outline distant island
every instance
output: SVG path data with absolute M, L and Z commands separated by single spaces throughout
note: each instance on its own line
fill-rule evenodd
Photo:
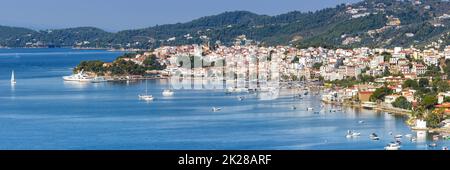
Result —
M 232 45 L 238 37 L 244 42 L 257 44 L 261 46 L 288 45 L 299 48 L 316 47 L 339 48 L 372 47 L 370 48 L 383 47 L 389 48 L 396 47 L 413 47 L 423 49 L 431 47 L 441 49 L 450 44 L 450 2 L 439 0 L 406 0 L 402 1 L 382 0 L 365 0 L 354 4 L 344 4 L 331 8 L 324 9 L 313 12 L 300 12 L 296 11 L 274 16 L 260 15 L 245 11 L 226 12 L 218 15 L 203 17 L 189 22 L 155 26 L 142 29 L 118 31 L 116 34 L 92 27 L 83 27 L 64 29 L 42 30 L 37 31 L 31 29 L 14 27 L 0 26 L 0 47 L 25 47 L 29 48 L 42 47 L 46 48 L 61 47 L 88 48 L 120 49 L 153 49 L 163 46 L 172 46 L 188 44 L 197 44 L 206 43 L 224 45 Z

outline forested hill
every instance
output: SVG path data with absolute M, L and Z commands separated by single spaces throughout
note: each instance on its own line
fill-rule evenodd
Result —
M 318 46 L 333 47 L 356 47 L 363 46 L 374 47 L 411 46 L 424 47 L 428 45 L 450 45 L 450 2 L 446 0 L 366 0 L 361 2 L 349 5 L 342 5 L 313 12 L 291 12 L 275 16 L 260 15 L 245 11 L 226 12 L 218 15 L 203 17 L 189 22 L 156 26 L 142 29 L 120 31 L 116 33 L 107 32 L 97 28 L 89 27 L 37 31 L 23 28 L 0 26 L 0 46 L 15 47 L 46 46 L 55 46 L 121 48 L 153 48 L 163 45 L 176 45 L 209 42 L 213 44 L 219 41 L 223 44 L 233 44 L 238 36 L 242 40 L 254 40 L 263 45 L 294 45 L 300 47 Z

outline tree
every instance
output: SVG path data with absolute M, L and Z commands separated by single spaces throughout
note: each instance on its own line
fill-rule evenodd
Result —
M 320 69 L 320 67 L 324 64 L 322 63 L 314 63 L 313 66 L 314 69 Z
M 423 99 L 421 103 L 420 104 L 423 108 L 428 109 L 433 109 L 434 107 L 437 102 L 437 97 L 433 95 L 426 95 Z
M 407 100 L 405 97 L 401 96 L 397 98 L 392 104 L 392 106 L 399 108 L 406 109 L 410 109 L 412 108 L 412 104 L 408 101 Z
M 418 87 L 424 88 L 429 86 L 429 80 L 425 78 L 420 78 L 419 81 L 418 85 L 420 86 Z
M 143 61 L 143 63 L 148 69 L 153 70 L 161 70 L 165 69 L 166 66 L 164 65 L 160 65 L 162 64 L 158 61 L 156 56 L 153 55 L 148 57 Z
M 438 92 L 445 92 L 450 90 L 450 86 L 448 82 L 444 80 L 439 80 L 441 81 L 436 81 L 438 82 L 434 83 L 435 90 L 436 89 L 435 91 Z
M 402 86 L 404 88 L 408 88 L 417 89 L 418 85 L 419 86 L 417 82 L 417 81 L 409 79 L 408 79 L 406 80 L 405 80 Z
M 392 90 L 386 87 L 382 87 L 377 89 L 376 89 L 374 93 L 370 96 L 370 101 L 375 102 L 378 100 L 384 100 L 385 96 L 391 94 L 392 94 Z
M 444 111 L 443 109 L 437 109 L 427 115 L 425 119 L 426 123 L 427 121 L 427 126 L 433 128 L 438 128 L 440 124 L 443 119 L 443 115 Z
M 384 60 L 385 62 L 389 62 L 392 57 L 392 54 L 388 52 L 382 52 L 381 55 L 384 56 Z

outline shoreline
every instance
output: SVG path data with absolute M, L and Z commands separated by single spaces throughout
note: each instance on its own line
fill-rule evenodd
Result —
M 410 127 L 412 131 L 427 131 L 431 133 L 450 133 L 450 128 L 434 128 L 418 129 L 414 127 L 414 123 L 410 121 L 416 120 L 411 116 L 412 111 L 403 109 L 387 107 L 377 105 L 372 109 L 368 109 L 364 108 L 361 104 L 347 103 L 336 102 L 330 101 L 321 100 L 323 103 L 328 104 L 346 107 L 361 109 L 371 110 L 384 112 L 388 112 L 394 114 L 394 115 L 405 116 L 409 119 L 405 121 L 406 125 Z

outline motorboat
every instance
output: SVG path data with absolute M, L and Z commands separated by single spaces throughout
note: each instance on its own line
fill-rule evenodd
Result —
M 213 112 L 217 112 L 223 110 L 221 108 L 213 107 L 212 110 Z
M 88 76 L 88 75 L 84 73 L 84 70 L 81 70 L 79 73 L 71 75 L 72 76 L 63 76 L 63 79 L 66 81 L 74 81 L 85 82 L 89 82 L 93 79 L 92 78 Z
M 399 150 L 401 146 L 399 145 L 401 144 L 394 142 L 389 143 L 387 146 L 384 147 L 385 150 Z
M 360 124 L 362 124 L 366 122 L 362 120 L 361 120 L 357 122 Z
M 448 147 L 442 147 L 442 150 L 448 150 Z
M 292 110 L 296 110 L 297 109 L 296 106 L 292 106 L 291 108 Z
M 315 109 L 312 108 L 311 107 L 307 108 L 307 111 L 311 111 Z
M 360 133 L 354 132 L 350 130 L 348 130 L 347 133 L 346 138 L 348 138 L 359 137 L 360 135 Z
M 165 89 L 164 91 L 163 89 L 162 95 L 166 97 L 173 96 L 174 95 L 174 91 L 173 91 L 169 89 Z
M 376 133 L 373 133 L 369 135 L 369 138 L 372 140 L 379 140 L 380 139 Z
M 399 139 L 403 137 L 402 135 L 395 135 L 396 140 L 398 138 Z

